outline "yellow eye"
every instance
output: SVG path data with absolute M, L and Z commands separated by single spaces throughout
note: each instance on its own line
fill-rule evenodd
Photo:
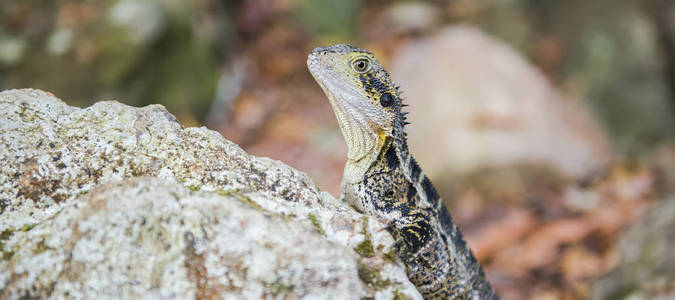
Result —
M 366 58 L 357 58 L 359 59 L 355 59 L 352 63 L 352 67 L 356 72 L 360 73 L 364 73 L 369 70 L 370 66 L 370 61 Z

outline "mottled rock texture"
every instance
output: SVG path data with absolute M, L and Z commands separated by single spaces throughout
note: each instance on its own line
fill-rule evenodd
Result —
M 407 279 L 404 268 L 392 256 L 393 240 L 378 220 L 361 215 L 325 193 L 319 191 L 308 177 L 278 161 L 250 156 L 217 133 L 204 128 L 184 128 L 159 104 L 137 109 L 110 100 L 82 109 L 69 106 L 50 94 L 37 90 L 6 90 L 0 94 L 0 230 L 0 298 L 42 297 L 178 298 L 275 299 L 316 298 L 359 299 L 364 296 L 385 299 L 400 297 L 419 299 L 419 294 Z

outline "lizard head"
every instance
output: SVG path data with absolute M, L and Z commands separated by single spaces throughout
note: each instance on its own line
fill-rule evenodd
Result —
M 310 72 L 322 88 L 328 97 L 348 146 L 348 159 L 352 162 L 357 162 L 373 155 L 379 153 L 387 138 L 392 136 L 392 131 L 400 113 L 401 103 L 397 89 L 387 73 L 371 52 L 345 44 L 338 44 L 327 47 L 317 47 L 310 54 L 307 62 Z

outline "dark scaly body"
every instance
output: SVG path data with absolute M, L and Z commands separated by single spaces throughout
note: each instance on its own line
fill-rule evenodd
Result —
M 405 140 L 397 141 L 393 139 L 388 141 L 375 164 L 368 170 L 362 182 L 351 184 L 347 183 L 343 184 L 344 197 L 359 209 L 368 214 L 384 216 L 391 223 L 390 230 L 399 244 L 398 254 L 406 265 L 409 277 L 426 299 L 497 299 L 479 264 L 475 259 L 430 181 L 421 171 L 418 165 L 407 150 Z M 417 204 L 423 201 L 428 201 L 429 205 L 423 208 Z
M 400 94 L 387 73 L 368 51 L 343 44 L 314 49 L 308 60 L 310 70 L 330 99 L 349 148 L 348 160 L 343 177 L 343 198 L 362 212 L 384 218 L 390 225 L 390 231 L 397 241 L 398 254 L 406 266 L 408 276 L 426 299 L 498 299 L 436 191 L 409 152 L 404 128 L 405 120 Z M 372 65 L 361 70 L 359 65 L 363 60 Z

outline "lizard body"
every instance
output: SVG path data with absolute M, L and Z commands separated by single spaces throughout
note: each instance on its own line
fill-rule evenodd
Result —
M 362 212 L 385 219 L 396 242 L 399 256 L 405 265 L 408 276 L 426 299 L 498 299 L 480 267 L 429 179 L 424 174 L 408 150 L 404 126 L 406 113 L 401 110 L 404 105 L 398 88 L 381 65 L 369 51 L 344 44 L 338 44 L 328 47 L 320 47 L 313 50 L 308 58 L 309 70 L 328 97 L 348 146 L 348 160 L 345 166 L 342 185 L 344 199 Z

